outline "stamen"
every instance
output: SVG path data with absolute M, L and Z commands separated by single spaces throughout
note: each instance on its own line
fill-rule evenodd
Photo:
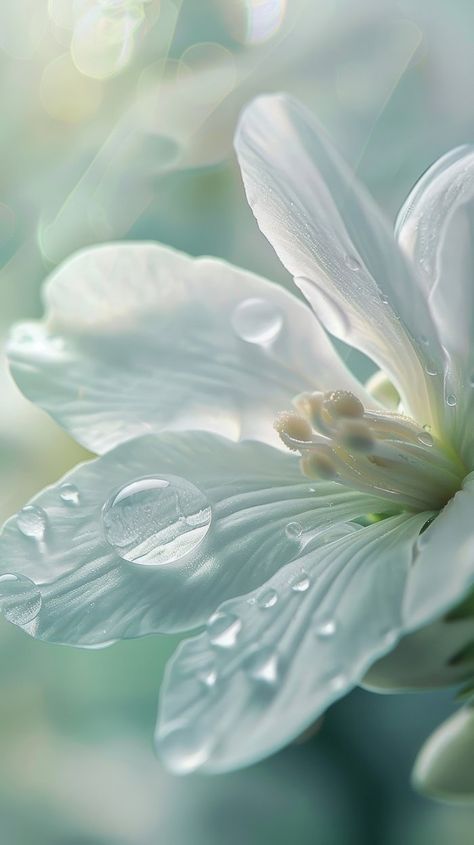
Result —
M 437 508 L 446 503 L 460 486 L 464 471 L 444 449 L 439 441 L 409 417 L 394 412 L 366 411 L 360 400 L 348 391 L 339 390 L 326 393 L 302 393 L 293 401 L 299 413 L 283 413 L 277 419 L 275 427 L 286 446 L 302 454 L 301 471 L 310 478 L 332 479 L 353 489 L 374 493 L 398 502 L 400 506 L 416 510 Z

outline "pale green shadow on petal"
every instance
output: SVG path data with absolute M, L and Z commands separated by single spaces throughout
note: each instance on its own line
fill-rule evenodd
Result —
M 413 783 L 418 790 L 430 796 L 447 800 L 474 801 L 474 709 L 469 706 L 459 711 L 440 726 L 426 742 L 416 760 L 413 773 Z
M 259 586 L 284 565 L 299 556 L 318 531 L 385 506 L 377 497 L 363 496 L 331 482 L 316 484 L 301 476 L 297 457 L 257 442 L 236 443 L 206 432 L 178 432 L 137 438 L 75 469 L 63 480 L 39 494 L 25 508 L 7 522 L 0 536 L 1 579 L 0 600 L 5 616 L 39 639 L 85 646 L 158 632 L 177 632 L 201 625 L 221 602 Z
M 342 363 L 325 333 L 308 307 L 281 287 L 217 259 L 196 259 L 154 243 L 121 243 L 93 248 L 77 254 L 54 273 L 45 287 L 46 316 L 43 322 L 19 325 L 12 334 L 8 348 L 12 373 L 21 390 L 91 451 L 101 453 L 130 438 L 156 430 L 206 429 L 237 439 L 243 437 L 278 443 L 272 424 L 277 412 L 289 407 L 292 396 L 304 390 L 349 389 L 365 398 L 365 391 Z
M 304 731 L 330 704 L 358 683 L 372 662 L 393 647 L 402 632 L 401 605 L 412 558 L 414 544 L 428 514 L 404 515 L 390 517 L 367 527 L 354 526 L 351 533 L 325 545 L 317 544 L 278 572 L 260 588 L 223 604 L 209 621 L 207 631 L 181 644 L 168 666 L 161 692 L 161 703 L 156 736 L 159 754 L 170 769 L 182 774 L 199 768 L 213 773 L 247 765 L 277 750 Z

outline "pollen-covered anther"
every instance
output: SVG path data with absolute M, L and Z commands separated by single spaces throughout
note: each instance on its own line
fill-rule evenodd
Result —
M 324 394 L 323 405 L 323 410 L 331 419 L 336 420 L 354 418 L 362 418 L 364 415 L 364 407 L 360 400 L 350 391 L 338 390 L 330 392 Z
M 310 423 L 303 417 L 295 413 L 290 412 L 286 412 L 278 415 L 273 426 L 286 446 L 292 450 L 299 451 L 301 447 L 311 442 L 313 433 Z
M 309 452 L 303 456 L 300 462 L 300 467 L 303 474 L 307 477 L 313 479 L 318 479 L 331 480 L 337 478 L 337 470 L 335 464 L 330 455 L 321 449 Z

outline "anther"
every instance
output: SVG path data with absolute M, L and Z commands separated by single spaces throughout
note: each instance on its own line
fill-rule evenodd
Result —
M 274 423 L 274 427 L 282 440 L 289 448 L 298 451 L 301 444 L 309 443 L 312 438 L 312 429 L 308 421 L 298 414 L 289 412 L 279 414 Z
M 364 406 L 355 395 L 348 391 L 339 390 L 324 394 L 323 408 L 333 419 L 360 418 L 364 416 Z

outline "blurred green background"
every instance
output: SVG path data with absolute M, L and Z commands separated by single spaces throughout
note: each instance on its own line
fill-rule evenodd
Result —
M 0 333 L 5 337 L 12 322 L 40 314 L 40 286 L 48 272 L 75 249 L 95 242 L 125 238 L 160 240 L 195 254 L 216 254 L 289 285 L 289 281 L 258 229 L 246 204 L 232 151 L 232 137 L 240 107 L 258 92 L 283 89 L 300 97 L 311 107 L 392 219 L 412 183 L 435 158 L 454 145 L 471 141 L 474 133 L 472 100 L 474 7 L 469 0 L 203 0 L 3 0 L 0 9 L 0 96 L 2 105 L 0 191 Z M 108 649 L 81 651 L 36 643 L 7 623 L 0 622 L 0 845 L 278 845 L 292 841 L 301 845 L 465 845 L 473 842 L 474 808 L 430 803 L 412 792 L 408 777 L 420 744 L 453 707 L 450 693 L 389 697 L 358 691 L 331 709 L 317 735 L 246 771 L 219 777 L 174 778 L 164 772 L 152 750 L 152 734 L 161 672 L 174 643 L 156 638 L 118 644 Z M 0 515 L 3 520 L 35 492 L 84 457 L 85 453 L 17 393 L 2 362 L 0 376 Z M 364 377 L 362 361 L 352 356 L 349 363 Z

